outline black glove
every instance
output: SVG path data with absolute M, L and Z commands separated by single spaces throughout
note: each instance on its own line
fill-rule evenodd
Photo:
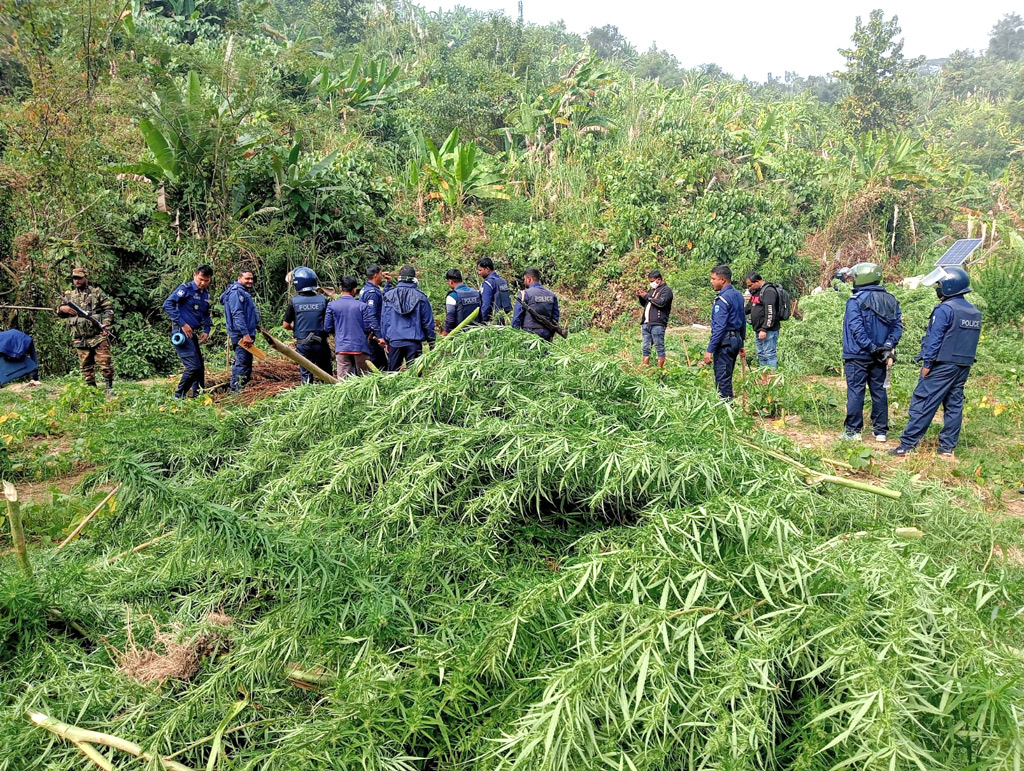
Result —
M 885 363 L 892 355 L 892 349 L 886 348 L 878 348 L 872 354 L 876 361 L 881 363 Z

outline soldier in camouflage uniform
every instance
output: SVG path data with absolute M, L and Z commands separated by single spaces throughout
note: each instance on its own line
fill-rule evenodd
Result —
M 58 317 L 68 318 L 74 346 L 77 350 L 83 377 L 88 385 L 96 386 L 95 368 L 99 367 L 103 375 L 108 393 L 112 390 L 114 373 L 108 335 L 113 319 L 113 310 L 110 300 L 99 287 L 89 284 L 87 271 L 83 268 L 77 268 L 72 271 L 73 288 L 64 295 L 65 299 L 76 303 L 103 323 L 103 328 L 98 328 L 93 321 L 80 317 L 69 305 L 61 304 L 58 308 Z

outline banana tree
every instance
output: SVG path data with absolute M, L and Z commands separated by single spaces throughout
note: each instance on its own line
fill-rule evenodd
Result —
M 904 187 L 910 184 L 922 184 L 928 181 L 929 173 L 924 162 L 928 156 L 922 139 L 915 139 L 903 132 L 895 133 L 885 133 L 878 137 L 866 132 L 848 146 L 852 174 L 855 181 L 865 187 Z
M 189 73 L 182 89 L 171 88 L 154 95 L 149 105 L 152 116 L 139 120 L 139 128 L 152 157 L 134 164 L 118 166 L 112 170 L 147 177 L 160 188 L 160 201 L 165 201 L 168 189 L 176 192 L 195 233 L 221 228 L 245 203 L 245 195 L 232 180 L 233 167 L 243 158 L 252 155 L 263 139 L 260 134 L 241 134 L 241 126 L 252 105 L 245 97 L 219 98 L 212 89 L 206 89 L 195 71 Z
M 459 142 L 459 129 L 455 127 L 441 146 L 437 147 L 432 140 L 420 134 L 417 138 L 419 157 L 409 160 L 407 168 L 406 183 L 421 193 L 425 187 L 430 189 L 429 196 L 440 200 L 448 213 L 453 214 L 461 210 L 470 199 L 496 199 L 505 200 L 509 197 L 504 188 L 505 176 L 494 168 L 491 157 L 479 150 L 474 142 Z
M 343 108 L 364 109 L 372 110 L 392 103 L 402 94 L 415 87 L 418 83 L 415 79 L 401 78 L 402 72 L 399 66 L 390 66 L 386 61 L 364 61 L 362 55 L 357 55 L 347 68 L 338 69 L 335 63 L 328 63 L 306 74 L 310 77 L 307 90 L 321 100 L 334 105 L 336 99 L 341 102 Z

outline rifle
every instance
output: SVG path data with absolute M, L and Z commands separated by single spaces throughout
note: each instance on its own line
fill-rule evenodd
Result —
M 554 321 L 546 317 L 542 316 L 532 309 L 530 305 L 525 302 L 525 296 L 521 295 L 519 299 L 521 305 L 530 315 L 536 322 L 550 332 L 560 335 L 563 339 L 567 339 L 568 334 L 566 329 L 562 328 Z
M 87 319 L 97 326 L 100 331 L 105 333 L 112 341 L 116 339 L 113 330 L 104 325 L 97 317 L 72 300 L 66 295 L 58 292 L 57 295 L 59 299 L 59 305 L 65 305 L 71 308 L 75 312 L 77 316 Z

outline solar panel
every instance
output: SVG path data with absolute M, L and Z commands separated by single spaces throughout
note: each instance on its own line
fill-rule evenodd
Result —
M 957 241 L 936 261 L 935 266 L 959 266 L 966 262 L 970 256 L 982 243 L 982 239 L 962 239 Z

